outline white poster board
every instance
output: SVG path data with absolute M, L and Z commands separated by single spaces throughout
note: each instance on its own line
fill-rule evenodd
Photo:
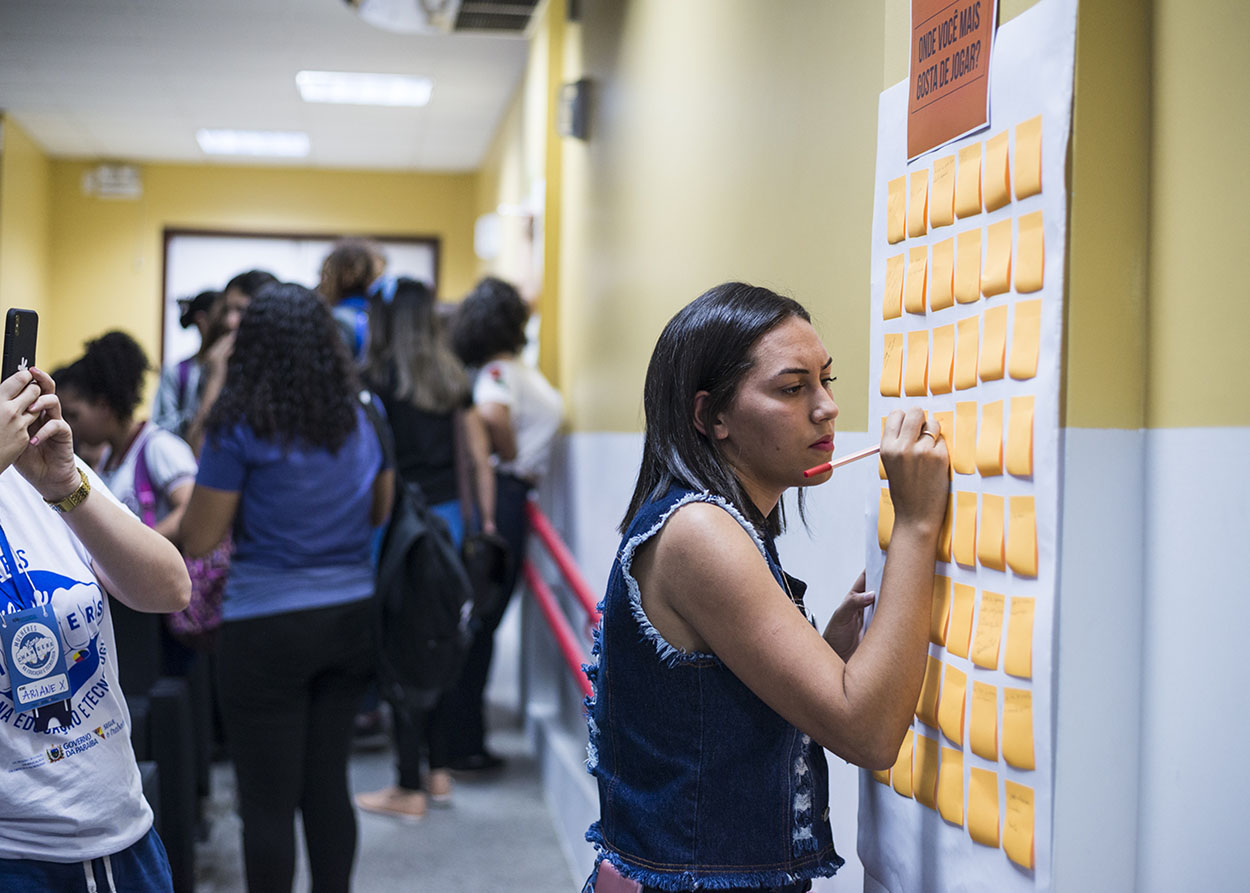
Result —
M 953 458 L 952 509 L 939 555 L 926 688 L 899 760 L 889 772 L 860 772 L 859 849 L 869 888 L 895 891 L 1028 891 L 1049 889 L 1052 840 L 1054 682 L 1060 449 L 1059 424 L 1067 206 L 1065 167 L 1070 130 L 1076 0 L 1045 0 L 999 29 L 991 66 L 990 128 L 906 162 L 907 82 L 883 91 L 880 102 L 872 245 L 870 428 L 894 409 L 918 405 L 938 415 Z M 868 588 L 879 588 L 892 512 L 884 479 L 869 501 Z

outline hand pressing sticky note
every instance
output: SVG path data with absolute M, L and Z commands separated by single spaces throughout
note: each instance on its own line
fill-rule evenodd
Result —
M 1004 595 L 988 591 L 982 591 L 977 615 L 975 633 L 972 644 L 971 657 L 973 663 L 983 668 L 992 670 L 997 669 L 1005 606 Z
M 954 221 L 955 155 L 950 155 L 935 160 L 933 170 L 933 182 L 929 198 L 930 223 L 932 227 L 950 225 Z
M 937 795 L 938 810 L 943 819 L 952 824 L 962 827 L 964 815 L 963 768 L 963 756 L 961 751 L 942 746 L 940 760 Z
M 934 394 L 946 394 L 951 392 L 953 387 L 954 354 L 955 350 L 955 328 L 952 324 L 936 327 L 933 331 L 933 347 L 929 358 L 928 381 L 929 390 Z M 951 432 L 948 425 L 947 433 Z
M 982 180 L 984 204 L 986 211 L 993 211 L 1008 204 L 1011 200 L 1009 154 L 1008 141 L 1010 132 L 1005 130 L 989 139 L 986 143 Z
M 891 779 L 894 790 L 902 796 L 909 798 L 913 795 L 912 779 L 913 775 L 913 729 L 908 729 L 899 750 L 898 756 L 894 765 L 891 770 Z
M 1026 380 L 1036 375 L 1040 337 L 1042 300 L 1036 299 L 1017 302 L 1014 309 L 1014 322 L 1011 354 L 1008 370 L 1011 378 L 1017 380 Z
M 910 313 L 923 314 L 925 310 L 925 299 L 927 284 L 928 248 L 922 246 L 917 248 L 912 248 L 909 253 L 906 282 L 904 293 L 904 307 Z
M 887 185 L 887 242 L 893 244 L 903 240 L 906 234 L 906 177 L 902 176 L 889 181 Z
M 959 321 L 956 325 L 956 351 L 954 381 L 956 389 L 963 390 L 975 387 L 978 382 L 979 334 L 979 317 L 973 316 Z
M 930 631 L 930 641 L 940 646 L 945 645 L 951 598 L 951 582 L 949 578 L 941 575 L 934 575 L 934 582 L 931 608 Z
M 1044 253 L 1044 239 L 1042 210 L 1019 217 L 1019 227 L 1015 285 L 1017 292 L 1026 293 L 1039 291 L 1043 285 Z
M 963 671 L 951 665 L 944 665 L 944 675 L 938 709 L 938 721 L 939 727 L 945 736 L 954 743 L 962 746 L 966 700 L 967 676 Z
M 1021 199 L 1040 193 L 1042 188 L 1041 163 L 1041 152 L 1042 122 L 1041 116 L 1037 116 L 1016 126 L 1014 183 L 1016 199 Z
M 938 560 L 945 562 L 950 562 L 954 519 L 954 496 L 948 496 L 948 505 L 939 534 L 938 545 Z
M 999 844 L 999 802 L 997 774 L 991 771 L 971 766 L 969 771 L 968 794 L 968 816 L 967 825 L 971 838 L 976 842 L 983 845 L 997 848 Z
M 956 494 L 956 514 L 953 541 L 953 559 L 960 565 L 971 568 L 976 564 L 977 497 L 976 492 L 961 491 Z
M 997 688 L 989 684 L 974 680 L 972 692 L 969 729 L 970 745 L 973 753 L 994 763 L 998 760 L 998 750 L 997 721 L 998 717 Z
M 910 194 L 907 218 L 908 235 L 911 237 L 924 236 L 927 230 L 928 206 L 928 183 L 929 173 L 927 168 L 911 172 L 910 180 Z
M 1035 602 L 1034 598 L 1012 597 L 1009 616 L 1006 650 L 1004 657 L 1004 671 L 1010 675 L 1020 678 L 1032 678 L 1032 644 Z
M 1033 472 L 1033 430 L 1034 396 L 1011 397 L 1006 449 L 1006 471 L 1013 476 L 1030 477 Z
M 927 330 L 908 332 L 906 370 L 904 380 L 904 393 L 909 396 L 925 396 L 928 392 L 927 384 L 928 370 L 929 334 Z
M 968 658 L 972 626 L 975 589 L 971 586 L 953 581 L 952 592 L 952 599 L 946 646 L 948 652 L 963 658 Z M 975 504 L 976 494 L 970 494 Z
M 1012 255 L 1012 220 L 1006 219 L 990 225 L 987 230 L 985 259 L 981 275 L 980 287 L 982 294 L 988 297 L 1004 293 L 1009 290 L 1011 283 Z
M 939 426 L 939 437 L 947 443 L 948 455 L 953 451 L 954 437 L 954 413 L 950 411 L 931 412 L 931 417 Z M 934 381 L 934 364 L 935 360 L 931 357 L 930 366 L 930 387 L 933 391 Z M 954 479 L 953 467 L 949 472 L 950 479 Z M 937 348 L 936 341 L 939 335 L 935 330 L 935 352 Z
M 1004 687 L 1002 754 L 1006 762 L 1015 768 L 1029 770 L 1035 769 L 1033 731 L 1032 693 L 1028 690 Z
M 954 443 L 950 453 L 953 470 L 961 474 L 971 474 L 975 472 L 975 451 L 977 439 L 977 403 L 973 401 L 961 401 L 956 404 L 955 414 Z
M 953 290 L 954 274 L 954 239 L 947 239 L 933 245 L 933 255 L 929 273 L 929 305 L 931 310 L 935 311 L 948 308 L 954 304 Z
M 941 663 L 930 654 L 927 658 L 925 675 L 922 682 L 922 686 L 915 713 L 920 720 L 935 729 L 938 725 L 937 713 L 941 680 Z
M 981 168 L 982 144 L 978 142 L 959 150 L 954 208 L 957 216 L 961 218 L 978 214 L 981 210 Z
M 993 306 L 985 312 L 985 325 L 978 362 L 978 374 L 982 381 L 998 380 L 1003 378 L 1006 346 L 1008 306 Z
M 1009 498 L 1009 510 L 1006 555 L 1008 566 L 1016 573 L 1022 576 L 1037 577 L 1037 550 L 1035 504 L 1034 497 L 1027 496 Z
M 913 795 L 917 801 L 932 809 L 937 809 L 936 796 L 938 779 L 940 746 L 937 739 L 918 734 L 914 737 L 915 747 L 913 769 Z
M 1004 505 L 1002 496 L 988 493 L 982 495 L 980 514 L 980 523 L 977 542 L 977 557 L 983 567 L 1001 571 L 1006 569 L 1004 561 Z
M 1003 401 L 999 400 L 986 403 L 983 407 L 976 445 L 976 467 L 980 474 L 987 477 L 1001 475 L 1003 468 Z
M 887 333 L 884 337 L 884 345 L 880 389 L 882 396 L 901 396 L 902 376 L 903 348 L 904 337 L 902 333 Z
M 981 294 L 981 248 L 982 234 L 980 229 L 974 229 L 959 234 L 956 238 L 954 293 L 956 301 L 962 304 L 977 302 Z
M 886 259 L 886 274 L 882 305 L 883 309 L 883 319 L 899 318 L 902 314 L 905 258 L 901 253 Z
M 1006 806 L 1003 833 L 1003 849 L 1011 860 L 1027 870 L 1034 870 L 1034 792 L 1032 788 L 1005 779 Z
M 882 487 L 880 497 L 878 519 L 878 540 L 880 547 L 883 551 L 887 550 L 891 539 L 894 520 L 894 511 L 888 488 Z

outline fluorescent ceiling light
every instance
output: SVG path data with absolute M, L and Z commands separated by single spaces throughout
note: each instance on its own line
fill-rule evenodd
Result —
M 239 155 L 273 157 L 304 157 L 310 154 L 310 141 L 307 133 L 283 131 L 255 131 L 212 129 L 199 129 L 196 134 L 197 141 L 204 153 L 220 155 Z
M 296 73 L 296 83 L 302 97 L 306 102 L 340 103 L 385 106 L 421 107 L 428 103 L 432 89 L 432 79 L 425 77 L 402 75 L 344 72 L 313 71 L 306 70 Z

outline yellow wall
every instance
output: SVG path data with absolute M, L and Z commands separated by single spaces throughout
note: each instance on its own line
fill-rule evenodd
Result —
M 0 305 L 5 311 L 13 306 L 38 311 L 46 332 L 47 324 L 49 233 L 49 196 L 50 166 L 48 160 L 23 130 L 12 120 L 0 115 L 4 146 L 0 151 Z M 39 361 L 47 366 L 47 355 L 40 344 Z
M 139 201 L 105 201 L 82 194 L 81 180 L 90 163 L 58 161 L 51 164 L 50 318 L 53 325 L 43 329 L 44 362 L 73 359 L 86 339 L 115 326 L 130 330 L 155 357 L 160 343 L 161 270 L 164 227 L 201 228 L 264 232 L 358 233 L 435 236 L 441 240 L 440 295 L 459 297 L 470 287 L 476 273 L 471 244 L 475 178 L 470 174 L 377 173 L 215 165 L 142 165 L 143 195 Z

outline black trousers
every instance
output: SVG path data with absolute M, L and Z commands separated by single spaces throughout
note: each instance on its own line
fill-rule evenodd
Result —
M 218 666 L 222 712 L 228 747 L 236 773 L 248 889 L 254 893 L 291 889 L 295 865 L 295 812 L 301 813 L 313 889 L 319 893 L 349 890 L 357 836 L 355 813 L 350 797 L 347 774 L 355 714 L 373 667 L 368 600 L 348 604 L 228 622 L 221 629 Z

